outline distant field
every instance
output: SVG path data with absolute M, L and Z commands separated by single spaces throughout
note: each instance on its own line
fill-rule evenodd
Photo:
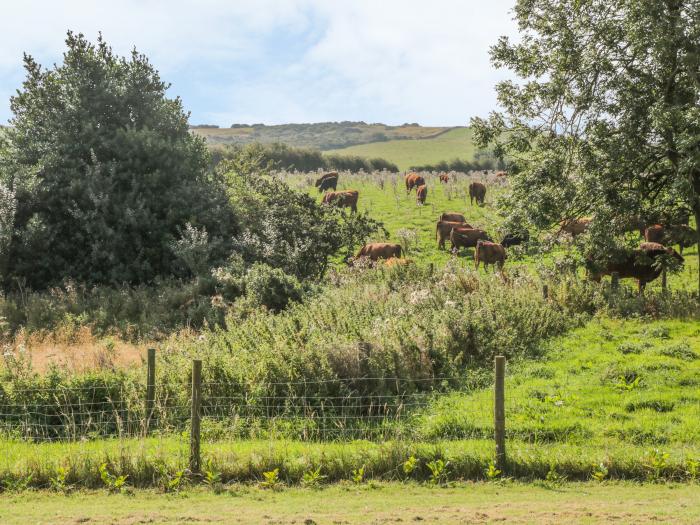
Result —
M 379 157 L 395 163 L 402 170 L 406 170 L 413 166 L 419 165 L 434 164 L 441 161 L 447 161 L 457 158 L 469 161 L 474 160 L 475 150 L 471 137 L 473 132 L 468 128 L 456 128 L 432 138 L 426 138 L 418 140 L 394 140 L 360 145 L 339 149 L 331 150 L 327 152 L 348 155 L 357 155 L 370 158 Z
M 268 125 L 257 125 L 228 128 L 191 128 L 192 132 L 205 138 L 209 144 L 245 144 L 253 142 L 271 143 L 279 142 L 298 147 L 306 147 L 324 150 L 374 142 L 401 139 L 418 139 L 432 137 L 449 130 L 449 127 L 425 127 L 417 125 L 390 126 L 378 123 L 368 124 L 361 122 L 330 122 L 328 123 Z

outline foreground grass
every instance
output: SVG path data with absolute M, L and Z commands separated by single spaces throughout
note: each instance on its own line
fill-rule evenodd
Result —
M 608 523 L 615 520 L 630 523 L 697 523 L 700 519 L 700 488 L 696 485 L 641 485 L 626 483 L 602 484 L 582 483 L 526 485 L 515 483 L 465 483 L 448 487 L 430 487 L 413 484 L 380 483 L 358 486 L 348 484 L 319 489 L 287 489 L 275 491 L 236 485 L 227 487 L 218 494 L 206 489 L 191 490 L 168 496 L 152 491 L 141 491 L 128 495 L 109 495 L 104 492 L 79 492 L 65 496 L 48 493 L 26 493 L 0 496 L 0 521 L 5 524 L 98 523 L 157 523 L 164 524 L 203 521 L 211 523 L 292 523 L 318 524 L 335 523 L 353 524 L 403 522 L 477 523 L 504 521 L 511 523 Z

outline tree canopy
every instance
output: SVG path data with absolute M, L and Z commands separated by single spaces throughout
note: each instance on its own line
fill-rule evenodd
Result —
M 145 56 L 134 50 L 129 57 L 117 57 L 100 35 L 95 45 L 82 35 L 68 32 L 62 63 L 45 70 L 30 55 L 24 55 L 25 81 L 11 101 L 12 118 L 0 164 L 0 179 L 5 199 L 11 194 L 15 207 L 13 233 L 5 259 L 4 279 L 19 278 L 38 288 L 68 279 L 89 283 L 139 283 L 176 271 L 170 246 L 187 223 L 206 228 L 211 239 L 233 235 L 231 210 L 223 187 L 207 173 L 208 158 L 204 142 L 188 132 L 188 117 L 179 98 L 171 99 L 165 95 L 168 87 Z
M 594 214 L 596 226 L 592 233 L 600 238 L 624 232 L 637 219 L 674 222 L 675 218 L 692 212 L 700 225 L 700 3 L 695 0 L 517 0 L 514 12 L 521 38 L 515 42 L 503 36 L 490 50 L 493 65 L 511 70 L 517 80 L 502 81 L 496 88 L 502 111 L 492 113 L 487 119 L 473 118 L 476 142 L 482 147 L 494 145 L 497 153 L 513 163 L 513 190 L 508 203 L 512 213 L 525 217 L 543 229 L 561 220 Z

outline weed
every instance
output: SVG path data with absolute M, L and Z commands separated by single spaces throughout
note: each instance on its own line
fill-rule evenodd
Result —
M 3 480 L 2 485 L 3 489 L 9 492 L 21 492 L 27 490 L 33 478 L 33 474 L 29 474 L 29 475 L 16 478 L 17 479 L 9 478 Z
M 700 475 L 700 460 L 691 458 L 686 459 L 686 471 L 688 475 L 691 480 L 696 481 Z
M 99 467 L 100 478 L 110 493 L 123 493 L 126 489 L 126 485 L 125 485 L 128 475 L 121 475 L 117 476 L 109 472 L 107 465 L 107 463 L 102 463 Z
M 412 454 L 403 464 L 402 468 L 405 475 L 411 477 L 418 467 L 421 462 Z
M 591 475 L 592 479 L 599 482 L 603 482 L 607 477 L 609 473 L 609 470 L 602 461 L 600 464 L 593 466 L 593 471 Z
M 627 378 L 623 375 L 619 375 L 617 379 L 615 386 L 618 390 L 629 392 L 634 390 L 640 387 L 641 383 L 641 377 L 637 376 L 632 379 Z
M 659 350 L 659 353 L 665 356 L 679 359 L 687 361 L 692 361 L 698 359 L 698 354 L 692 350 L 688 344 L 684 342 L 673 344 L 665 347 Z
M 485 471 L 486 478 L 490 481 L 494 481 L 499 478 L 502 473 L 501 470 L 497 469 L 494 462 L 490 462 L 488 467 Z
M 443 484 L 446 478 L 447 474 L 447 469 L 450 461 L 446 462 L 442 459 L 437 459 L 427 463 L 427 466 L 431 473 L 429 479 L 430 483 L 436 485 Z
M 314 488 L 319 486 L 326 477 L 321 474 L 321 467 L 319 466 L 318 468 L 305 472 L 302 477 L 302 485 L 308 487 Z
M 276 468 L 271 471 L 267 471 L 262 473 L 264 479 L 260 483 L 260 487 L 268 489 L 276 489 L 280 487 L 281 481 L 279 475 L 279 468 Z
M 643 463 L 647 473 L 647 477 L 648 481 L 658 481 L 662 478 L 664 471 L 668 465 L 668 461 L 671 455 L 658 449 L 652 449 L 646 456 Z
M 56 468 L 56 475 L 49 478 L 50 487 L 53 491 L 67 493 L 69 489 L 69 487 L 66 482 L 68 471 L 65 467 L 60 466 Z
M 354 483 L 357 484 L 362 484 L 364 481 L 365 471 L 365 467 L 363 464 L 363 466 L 357 469 L 353 469 L 351 478 Z

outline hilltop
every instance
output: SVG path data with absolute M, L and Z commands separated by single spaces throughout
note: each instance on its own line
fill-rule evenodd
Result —
M 408 123 L 398 126 L 392 126 L 379 123 L 368 124 L 364 122 L 342 121 L 344 122 L 332 122 L 297 124 L 268 125 L 262 124 L 235 124 L 228 128 L 204 125 L 191 125 L 192 132 L 205 138 L 211 144 L 245 144 L 254 142 L 267 143 L 283 143 L 293 146 L 329 150 L 364 144 L 401 140 L 427 139 L 436 137 L 455 128 L 449 127 L 425 127 L 415 123 Z

